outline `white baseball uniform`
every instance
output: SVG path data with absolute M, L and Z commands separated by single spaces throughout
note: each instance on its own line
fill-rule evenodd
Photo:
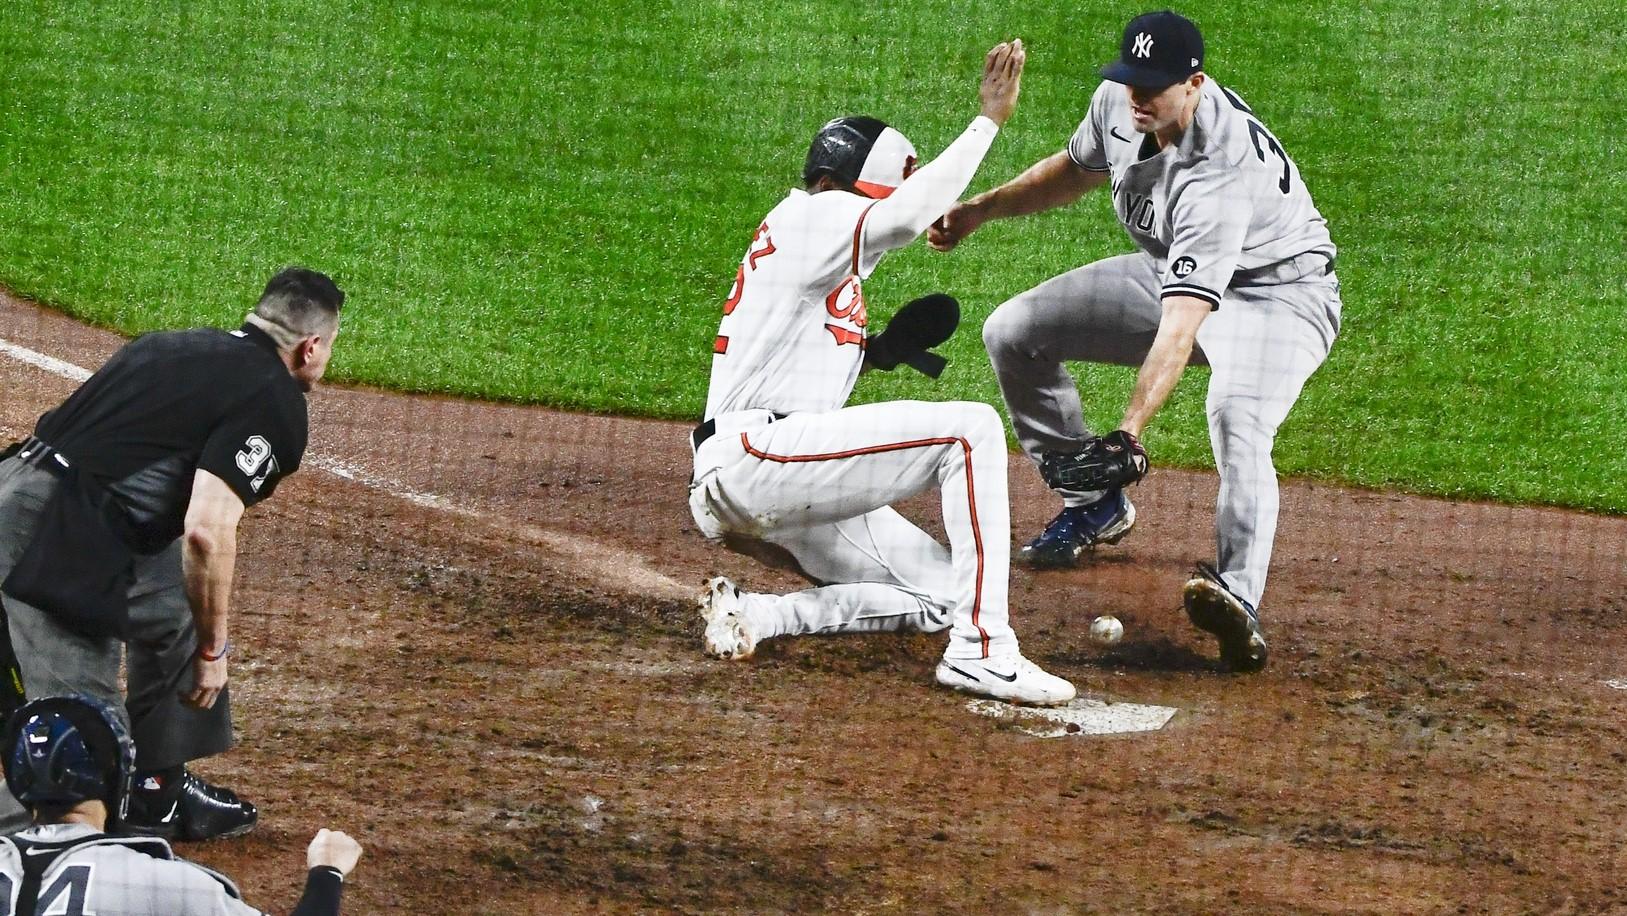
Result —
M 982 403 L 893 402 L 844 408 L 862 366 L 867 320 L 862 284 L 885 253 L 916 238 L 964 192 L 999 128 L 981 116 L 938 159 L 916 171 L 881 201 L 841 190 L 793 191 L 761 221 L 739 268 L 717 335 L 705 417 L 716 431 L 696 448 L 689 506 L 700 529 L 709 538 L 762 541 L 783 549 L 818 587 L 787 595 L 743 593 L 743 611 L 758 639 L 790 634 L 952 628 L 946 658 L 981 658 L 1019 650 L 1007 618 L 1009 527 L 1004 429 L 996 411 Z M 948 551 L 889 506 L 935 485 L 941 490 Z
M 53 824 L 31 827 L 18 835 L 25 840 L 75 847 L 50 864 L 41 881 L 35 912 L 41 914 L 123 916 L 261 916 L 261 911 L 242 902 L 238 890 L 229 879 L 205 867 L 175 857 L 166 841 L 155 838 L 122 838 L 103 835 L 90 826 L 78 824 Z M 0 901 L 7 916 L 14 913 L 23 878 L 22 853 L 16 845 L 0 839 Z
M 1278 484 L 1271 456 L 1275 434 L 1311 374 L 1322 364 L 1338 331 L 1342 304 L 1333 267 L 1335 248 L 1292 160 L 1236 94 L 1206 79 L 1192 122 L 1178 142 L 1160 151 L 1150 136 L 1136 134 L 1124 86 L 1103 82 L 1067 148 L 1076 166 L 1109 174 L 1114 205 L 1121 222 L 1142 251 L 1105 259 L 1054 278 L 1002 304 L 984 325 L 984 339 L 1022 447 L 1037 461 L 1042 452 L 1076 450 L 1087 438 L 1077 387 L 1062 363 L 1082 360 L 1140 366 L 1156 336 L 1164 296 L 1187 295 L 1210 301 L 1216 310 L 1200 326 L 1192 362 L 1213 368 L 1206 402 L 1211 441 L 1221 479 L 1216 518 L 1219 569 L 1231 589 L 1257 607 L 1264 590 L 1278 514 Z M 1076 502 L 1098 494 L 1062 493 Z

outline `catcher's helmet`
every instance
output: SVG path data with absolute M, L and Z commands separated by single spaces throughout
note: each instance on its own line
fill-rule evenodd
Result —
M 904 135 L 874 117 L 851 116 L 830 120 L 815 135 L 805 163 L 803 178 L 806 185 L 813 185 L 821 175 L 828 174 L 845 188 L 850 188 L 865 196 L 879 199 L 888 196 L 916 167 L 916 151 Z
M 103 800 L 114 820 L 124 818 L 135 761 L 134 742 L 115 708 L 104 700 L 78 694 L 33 700 L 16 710 L 6 725 L 2 744 L 6 786 L 22 804 L 33 807 L 44 804 L 72 805 L 85 800 Z

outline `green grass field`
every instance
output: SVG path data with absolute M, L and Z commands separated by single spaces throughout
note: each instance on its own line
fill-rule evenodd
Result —
M 867 111 L 901 126 L 926 156 L 947 144 L 976 112 L 975 80 L 983 52 L 1000 37 L 1023 36 L 1031 51 L 1021 107 L 972 186 L 982 190 L 1063 145 L 1135 5 L 792 2 L 485 3 L 131 2 L 17 2 L 0 10 L 0 283 L 92 321 L 128 331 L 237 320 L 272 269 L 296 261 L 331 272 L 351 294 L 334 375 L 340 379 L 605 411 L 692 418 L 701 410 L 718 310 L 753 227 L 796 179 L 811 131 L 832 115 Z M 1181 7 L 1206 30 L 1209 73 L 1245 96 L 1294 157 L 1335 234 L 1346 303 L 1344 335 L 1283 429 L 1276 452 L 1282 472 L 1427 492 L 1627 511 L 1627 184 L 1618 100 L 1627 96 L 1627 40 L 1603 0 L 1474 3 L 1333 0 L 1317 4 L 1202 1 Z M 1000 402 L 976 329 L 999 301 L 1053 274 L 1130 247 L 1101 194 L 1067 211 L 989 227 L 951 256 L 916 247 L 890 257 L 866 288 L 876 316 L 930 287 L 956 292 L 968 313 L 943 380 L 866 376 L 856 399 L 960 397 Z M 1147 438 L 1156 463 L 1200 466 L 1210 462 L 1201 409 L 1205 372 L 1191 372 Z M 1133 377 L 1128 369 L 1079 368 L 1093 421 L 1115 423 Z

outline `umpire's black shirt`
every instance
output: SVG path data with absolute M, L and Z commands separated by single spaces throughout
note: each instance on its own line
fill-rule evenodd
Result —
M 249 323 L 239 330 L 197 329 L 147 334 L 127 344 L 60 406 L 40 417 L 34 434 L 114 494 L 127 513 L 146 553 L 158 550 L 182 534 L 196 469 L 206 470 L 224 481 L 249 506 L 270 495 L 280 478 L 297 470 L 307 444 L 307 407 L 303 391 L 280 358 L 271 337 Z

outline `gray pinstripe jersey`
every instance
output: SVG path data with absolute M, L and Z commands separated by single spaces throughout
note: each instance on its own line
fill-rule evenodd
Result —
M 61 857 L 44 873 L 36 913 L 73 916 L 264 916 L 237 898 L 235 887 L 223 877 L 194 863 L 176 859 L 164 840 L 102 837 L 88 825 L 58 824 L 32 827 L 17 835 L 25 839 L 55 843 L 98 836 Z M 13 914 L 23 874 L 19 849 L 10 842 L 0 842 L 0 896 L 6 916 Z
M 1103 82 L 1093 96 L 1087 115 L 1068 143 L 1068 153 L 1082 169 L 1109 173 L 1115 210 L 1122 224 L 1140 247 L 1161 261 L 1163 295 L 1186 294 L 1206 299 L 1218 306 L 1226 289 L 1235 284 L 1271 282 L 1271 267 L 1310 252 L 1332 259 L 1336 251 L 1323 217 L 1316 209 L 1293 161 L 1238 96 L 1211 79 L 1205 81 L 1193 121 L 1178 142 L 1159 152 L 1151 137 L 1135 133 L 1126 89 L 1118 83 Z

